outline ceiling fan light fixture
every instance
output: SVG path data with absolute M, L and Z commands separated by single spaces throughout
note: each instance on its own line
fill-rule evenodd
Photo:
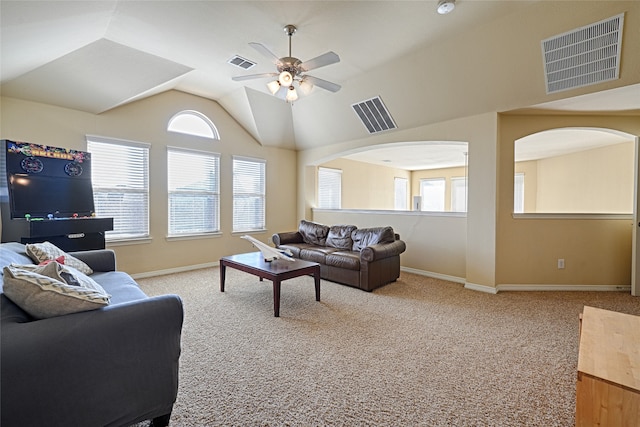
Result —
M 298 95 L 294 87 L 290 85 L 287 91 L 286 100 L 288 102 L 292 102 L 297 100 L 298 99 Z
M 437 12 L 442 15 L 447 14 L 453 11 L 455 7 L 455 0 L 439 0 L 437 8 Z
M 277 93 L 281 86 L 278 80 L 275 80 L 268 83 L 267 86 L 272 95 L 274 95 Z
M 278 79 L 279 83 L 283 86 L 288 87 L 293 83 L 293 77 L 291 73 L 287 71 L 282 71 L 279 76 Z
M 304 78 L 300 81 L 299 85 L 299 89 L 300 91 L 303 95 L 307 95 L 310 94 L 313 88 L 313 84 L 309 82 L 305 79 Z

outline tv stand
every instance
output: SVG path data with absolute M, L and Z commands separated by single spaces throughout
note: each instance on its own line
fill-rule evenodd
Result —
M 63 218 L 35 220 L 12 220 L 16 225 L 20 224 L 21 229 L 19 234 L 21 243 L 36 243 L 48 241 L 66 252 L 100 249 L 105 249 L 105 237 L 104 232 L 113 229 L 113 218 L 82 217 L 80 218 Z

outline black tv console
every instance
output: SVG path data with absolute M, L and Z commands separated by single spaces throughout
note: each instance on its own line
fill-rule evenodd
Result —
M 105 249 L 105 238 L 104 231 L 113 230 L 113 218 L 82 217 L 80 218 L 63 218 L 35 220 L 13 220 L 11 226 L 20 227 L 19 235 L 22 243 L 36 243 L 48 241 L 65 251 L 78 251 L 100 249 Z

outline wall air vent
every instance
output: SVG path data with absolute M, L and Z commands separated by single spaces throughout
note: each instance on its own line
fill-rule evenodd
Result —
M 379 96 L 352 105 L 352 107 L 364 125 L 371 134 L 396 128 L 397 127 L 389 112 Z
M 624 13 L 616 16 L 542 41 L 542 50 L 545 73 L 545 80 L 547 93 L 553 93 L 612 80 L 619 78 L 620 60 Z
M 256 63 L 240 56 L 236 55 L 227 62 L 245 70 L 247 70 L 251 68 L 256 65 Z

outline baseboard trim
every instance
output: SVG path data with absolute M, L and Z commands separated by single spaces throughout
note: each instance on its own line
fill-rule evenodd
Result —
M 469 282 L 465 282 L 464 286 L 466 290 L 467 289 L 492 294 L 496 294 L 498 293 L 498 289 L 490 286 L 477 284 Z
M 423 276 L 430 277 L 442 280 L 458 283 L 464 284 L 466 279 L 462 278 L 433 272 L 423 270 L 406 267 L 400 267 L 401 271 L 405 271 L 406 272 Z
M 207 268 L 215 267 L 219 267 L 219 261 L 213 262 L 193 265 L 173 268 L 140 273 L 136 273 L 131 275 L 132 278 L 137 279 L 153 277 L 176 273 L 184 272 Z
M 632 286 L 628 285 L 578 285 L 556 284 L 503 284 L 497 286 L 498 291 L 573 291 L 588 291 L 611 292 L 630 292 Z

